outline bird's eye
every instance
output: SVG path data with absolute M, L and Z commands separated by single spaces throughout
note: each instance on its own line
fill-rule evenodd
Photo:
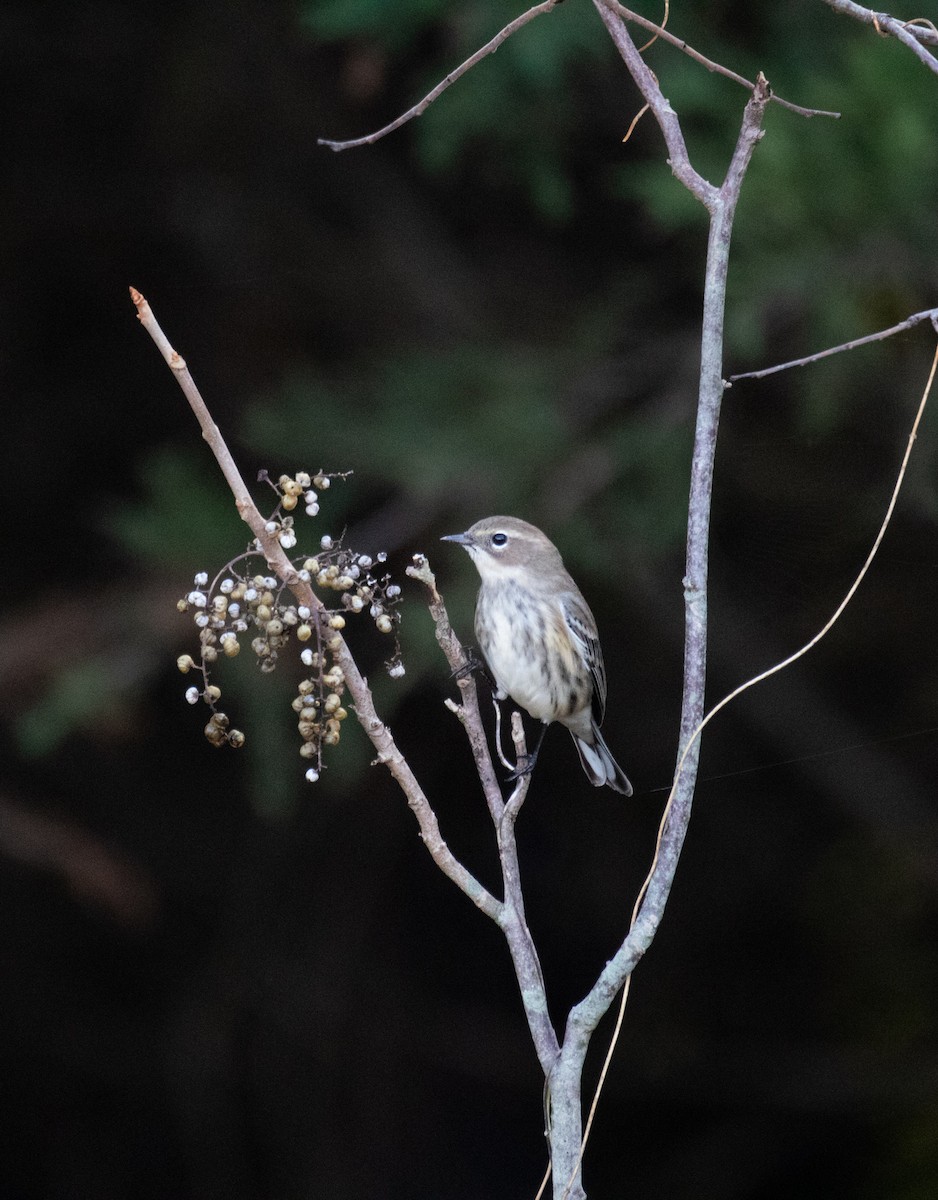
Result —
M 503 532 L 497 532 L 492 535 L 491 540 L 492 545 L 497 548 L 500 548 L 506 545 L 509 537 Z

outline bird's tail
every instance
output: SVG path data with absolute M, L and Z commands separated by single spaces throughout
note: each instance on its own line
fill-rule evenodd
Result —
M 625 796 L 631 796 L 633 791 L 632 785 L 621 768 L 614 759 L 606 744 L 598 727 L 593 723 L 591 731 L 591 741 L 574 734 L 573 737 L 583 769 L 592 784 L 597 787 L 606 785 Z

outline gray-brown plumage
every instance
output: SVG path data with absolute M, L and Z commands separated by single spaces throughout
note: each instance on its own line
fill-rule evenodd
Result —
M 443 538 L 463 546 L 471 555 L 482 580 L 476 608 L 475 630 L 478 643 L 496 683 L 500 698 L 507 696 L 537 720 L 563 723 L 571 732 L 585 772 L 595 786 L 607 785 L 625 795 L 632 795 L 632 786 L 611 754 L 599 730 L 606 703 L 606 677 L 595 620 L 583 596 L 565 568 L 557 548 L 538 528 L 517 518 L 500 516 L 482 519 L 464 533 Z

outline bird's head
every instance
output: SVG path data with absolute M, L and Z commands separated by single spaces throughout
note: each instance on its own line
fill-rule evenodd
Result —
M 463 546 L 471 556 L 484 582 L 528 571 L 539 577 L 562 566 L 560 555 L 553 543 L 538 528 L 520 519 L 507 516 L 495 516 L 480 520 L 463 533 L 447 536 L 441 539 Z

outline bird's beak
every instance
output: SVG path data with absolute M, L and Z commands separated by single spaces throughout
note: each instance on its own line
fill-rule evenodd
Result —
M 456 534 L 443 536 L 440 540 L 453 542 L 460 545 L 467 547 L 472 544 L 472 539 L 468 533 L 464 532 Z

